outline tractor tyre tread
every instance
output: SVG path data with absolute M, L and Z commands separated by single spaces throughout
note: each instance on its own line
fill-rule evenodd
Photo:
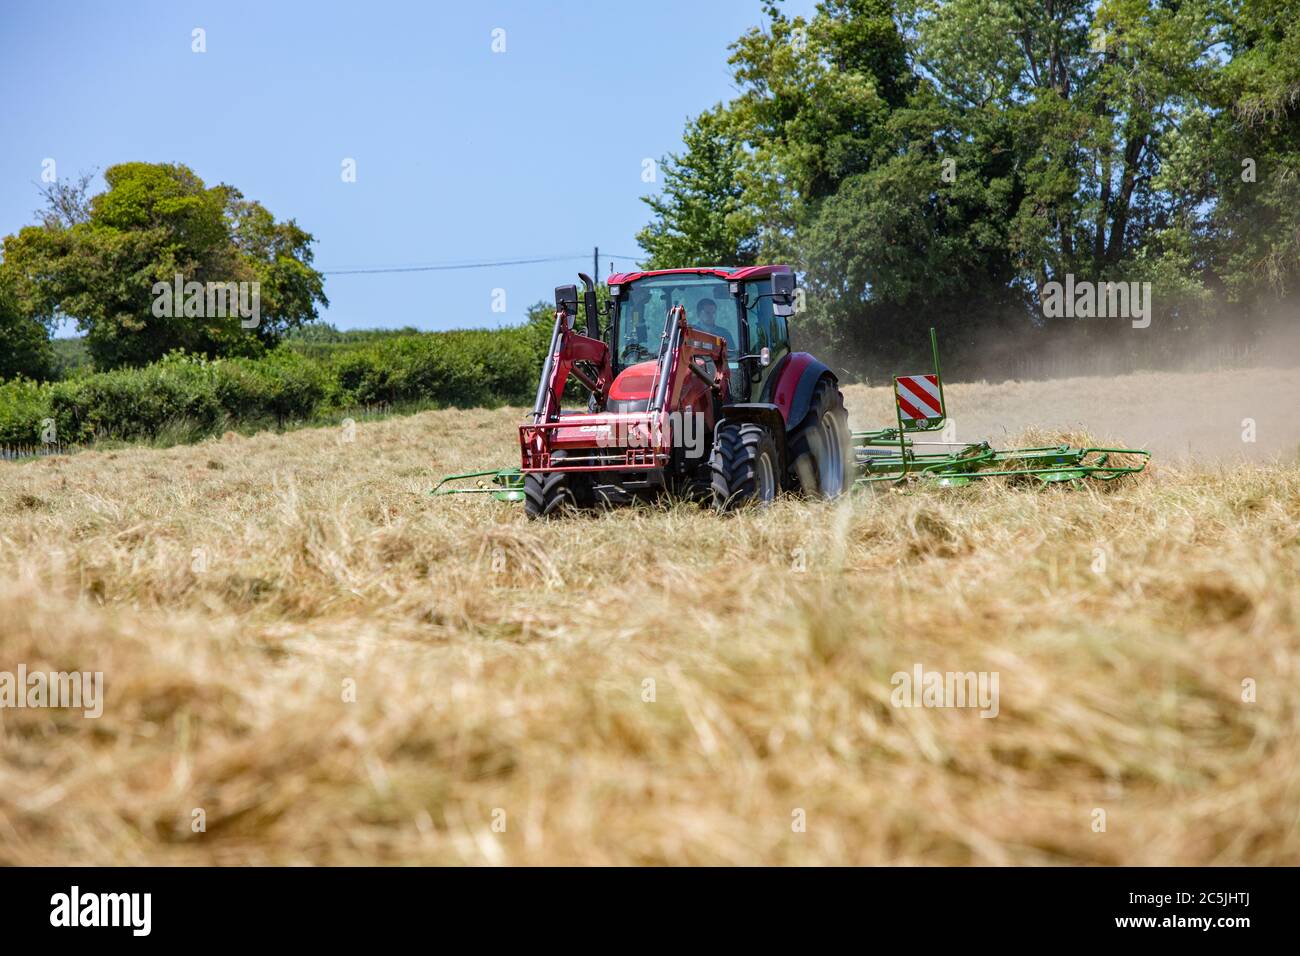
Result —
M 583 502 L 583 497 L 572 473 L 561 471 L 525 474 L 524 483 L 524 496 L 525 514 L 531 519 L 556 517 L 568 510 L 579 508 Z M 562 460 L 564 452 L 557 452 L 552 456 L 552 460 Z
M 768 430 L 759 425 L 751 423 L 725 423 L 718 429 L 718 441 L 711 463 L 713 505 L 719 510 L 731 510 L 753 501 L 758 493 L 758 461 L 765 452 L 772 458 L 774 478 L 778 473 L 776 446 Z
M 848 426 L 848 416 L 840 390 L 833 379 L 826 377 L 817 384 L 810 402 L 808 411 L 797 427 L 791 431 L 788 441 L 790 468 L 795 485 L 805 496 L 823 498 L 845 493 L 851 485 L 853 449 Z M 821 476 L 822 459 L 828 452 L 828 444 L 822 423 L 827 412 L 831 412 L 838 435 L 842 474 L 839 491 L 828 494 L 822 487 Z

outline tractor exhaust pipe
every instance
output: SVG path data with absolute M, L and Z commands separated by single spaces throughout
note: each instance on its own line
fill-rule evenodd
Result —
M 584 296 L 584 306 L 586 314 L 585 334 L 590 338 L 599 339 L 599 328 L 597 308 L 597 299 L 594 284 L 590 276 L 584 273 L 577 274 L 585 287 Z

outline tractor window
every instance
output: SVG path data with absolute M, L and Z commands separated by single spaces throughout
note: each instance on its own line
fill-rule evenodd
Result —
M 721 335 L 727 342 L 729 355 L 736 356 L 739 340 L 735 301 L 730 295 L 727 282 L 712 276 L 666 275 L 643 278 L 632 284 L 619 304 L 614 355 L 616 367 L 622 368 L 657 356 L 668 312 L 671 307 L 680 304 L 686 307 L 687 322 L 692 326 Z
M 656 354 L 668 307 L 666 295 L 660 290 L 650 290 L 638 295 L 635 289 L 633 293 L 619 308 L 618 337 L 615 354 L 620 365 L 629 365 L 651 358 Z
M 779 351 L 789 351 L 788 325 L 786 317 L 774 314 L 772 318 L 772 349 L 774 356 Z
M 745 287 L 749 304 L 747 308 L 747 317 L 750 333 L 750 352 L 757 354 L 761 348 L 767 347 L 775 351 L 773 336 L 773 313 L 771 296 L 759 298 L 768 282 L 747 282 Z
M 764 346 L 770 348 L 773 362 L 789 348 L 788 329 L 785 317 L 775 314 L 771 294 L 771 279 L 763 279 L 746 283 L 745 289 L 749 303 L 747 313 L 752 335 L 756 341 L 751 343 L 751 351 L 755 353 Z

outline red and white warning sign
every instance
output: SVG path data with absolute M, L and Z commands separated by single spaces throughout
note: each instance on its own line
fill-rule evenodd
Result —
M 900 376 L 895 379 L 896 401 L 904 419 L 917 420 L 939 419 L 943 417 L 943 412 L 937 375 Z

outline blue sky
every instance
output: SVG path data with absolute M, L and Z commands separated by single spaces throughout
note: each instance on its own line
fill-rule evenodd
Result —
M 326 270 L 453 263 L 577 254 L 571 261 L 456 271 L 328 277 L 326 319 L 343 328 L 412 325 L 425 330 L 519 322 L 526 307 L 589 268 L 592 245 L 602 247 L 601 274 L 609 268 L 608 254 L 639 255 L 634 236 L 649 218 L 641 197 L 661 188 L 642 179 L 643 160 L 679 150 L 686 119 L 735 93 L 726 61 L 728 44 L 763 19 L 758 0 L 658 0 L 654 2 L 524 2 L 125 3 L 6 0 L 0 6 L 0 80 L 6 93 L 0 124 L 0 235 L 32 222 L 43 161 L 54 158 L 60 178 L 132 160 L 185 162 L 210 184 L 226 182 L 316 235 L 316 267 Z M 191 52 L 194 28 L 205 30 L 206 53 Z M 348 157 L 356 162 L 356 182 L 344 183 L 341 166 Z M 814 0 L 787 0 L 789 13 L 809 13 Z M 504 30 L 505 53 L 492 52 L 495 29 Z M 504 290 L 505 313 L 492 311 L 496 289 Z

